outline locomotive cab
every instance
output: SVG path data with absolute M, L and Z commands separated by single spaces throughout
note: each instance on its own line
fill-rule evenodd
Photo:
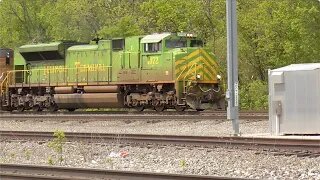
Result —
M 174 81 L 174 90 L 176 95 L 178 110 L 188 106 L 194 109 L 201 110 L 205 109 L 209 102 L 217 106 L 214 108 L 221 108 L 221 102 L 224 102 L 221 94 L 220 85 L 221 76 L 219 75 L 217 61 L 213 54 L 207 49 L 203 48 L 204 42 L 192 34 L 186 33 L 179 33 L 175 34 L 171 33 L 163 33 L 161 34 L 146 35 L 141 41 L 141 49 L 143 49 L 142 58 L 142 80 L 147 82 L 168 81 Z

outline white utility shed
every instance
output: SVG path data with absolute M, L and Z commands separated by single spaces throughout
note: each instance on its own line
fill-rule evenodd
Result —
M 320 63 L 311 63 L 309 64 L 294 64 L 273 70 L 269 70 L 269 126 L 272 135 L 297 134 L 320 134 Z

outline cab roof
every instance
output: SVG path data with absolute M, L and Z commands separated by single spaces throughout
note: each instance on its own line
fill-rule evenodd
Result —
M 157 34 L 147 35 L 141 39 L 141 43 L 156 43 L 160 42 L 163 39 L 171 35 L 171 33 L 159 33 L 161 34 Z

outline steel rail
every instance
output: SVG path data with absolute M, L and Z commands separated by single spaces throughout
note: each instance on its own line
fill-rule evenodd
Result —
M 98 169 L 92 168 L 75 168 L 56 166 L 23 165 L 15 164 L 0 164 L 0 174 L 1 180 L 5 180 L 10 179 L 10 180 L 17 179 L 30 179 L 34 180 L 45 179 L 49 180 L 56 179 L 72 180 L 79 179 L 77 180 L 92 179 L 127 179 L 134 180 L 153 179 L 158 180 L 162 179 L 171 180 L 186 180 L 197 179 L 201 180 L 212 179 L 234 179 L 236 178 L 226 177 L 197 175 L 175 174 L 144 172 L 125 171 L 115 170 Z
M 215 136 L 187 136 L 165 135 L 134 134 L 119 134 L 97 133 L 85 133 L 67 132 L 65 135 L 68 141 L 83 141 L 87 142 L 110 143 L 133 143 L 152 144 L 173 145 L 192 146 L 215 147 L 226 147 L 250 149 L 285 150 L 296 151 L 296 153 L 305 152 L 307 153 L 320 154 L 320 139 L 299 139 L 275 138 L 253 137 L 241 137 L 227 136 L 223 137 Z M 53 132 L 18 131 L 0 131 L 0 141 L 17 140 L 48 140 L 53 139 Z
M 179 111 L 171 110 L 167 110 L 160 112 L 159 112 L 152 110 L 139 111 L 131 110 L 125 110 L 119 109 L 121 110 L 103 110 L 93 111 L 79 110 L 71 112 L 62 110 L 62 111 L 53 112 L 47 111 L 36 112 L 31 110 L 27 111 L 20 112 L 12 111 L 14 112 L 4 111 L 0 110 L 1 115 L 2 114 L 41 114 L 45 113 L 52 114 L 141 114 L 182 114 L 186 114 L 184 115 L 191 114 L 212 114 L 216 113 L 221 114 L 226 114 L 227 112 L 223 110 L 215 110 L 211 111 L 211 110 L 200 111 L 188 110 L 180 112 Z M 248 111 L 244 110 L 239 112 L 241 114 L 264 114 L 264 115 L 268 114 L 268 111 Z

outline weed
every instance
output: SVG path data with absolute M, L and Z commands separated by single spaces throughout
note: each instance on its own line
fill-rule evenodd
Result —
M 110 165 L 113 170 L 113 167 L 114 163 L 112 158 L 109 157 L 105 159 L 105 162 Z
M 52 156 L 49 156 L 48 159 L 48 164 L 50 165 L 54 165 L 54 162 Z
M 187 165 L 186 160 L 182 159 L 182 161 L 181 159 L 179 163 L 180 167 L 182 167 L 183 169 L 186 168 Z
M 27 149 L 25 151 L 24 149 L 25 156 L 27 160 L 30 160 L 31 156 L 31 151 Z
M 59 158 L 58 159 L 60 165 L 61 165 L 64 159 L 63 156 L 63 145 L 64 145 L 66 140 L 65 135 L 66 134 L 62 131 L 56 130 L 53 135 L 54 137 L 54 139 L 53 140 L 49 142 L 48 147 L 52 148 L 56 153 L 58 153 Z

